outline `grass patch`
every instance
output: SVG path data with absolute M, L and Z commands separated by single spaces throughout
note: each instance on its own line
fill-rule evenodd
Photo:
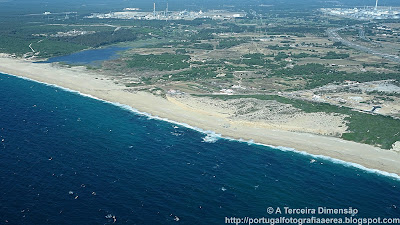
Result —
M 145 69 L 162 71 L 166 70 L 168 71 L 184 69 L 189 67 L 190 65 L 188 61 L 191 57 L 187 55 L 178 55 L 165 53 L 160 55 L 152 55 L 154 54 L 146 55 L 142 55 L 136 54 L 131 56 L 131 60 L 126 61 L 129 68 Z
M 186 81 L 201 80 L 213 78 L 217 75 L 216 69 L 212 67 L 194 67 L 189 70 L 180 72 L 172 75 L 172 80 L 175 81 Z

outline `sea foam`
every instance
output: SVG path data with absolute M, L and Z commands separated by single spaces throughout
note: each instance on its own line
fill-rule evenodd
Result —
M 207 130 L 206 133 L 207 135 L 203 138 L 203 142 L 212 143 L 214 143 L 218 141 L 221 137 L 221 135 L 214 132 L 207 133 Z
M 174 124 L 190 129 L 191 129 L 207 135 L 203 138 L 203 142 L 211 143 L 215 143 L 218 139 L 222 139 L 244 143 L 257 145 L 271 148 L 286 152 L 294 152 L 294 153 L 314 158 L 315 159 L 320 159 L 328 161 L 348 167 L 360 169 L 367 172 L 392 178 L 400 181 L 400 176 L 394 173 L 368 168 L 359 164 L 345 161 L 327 156 L 323 155 L 317 155 L 298 150 L 291 148 L 280 146 L 275 146 L 259 143 L 257 143 L 252 140 L 237 139 L 229 137 L 225 137 L 220 134 L 215 133 L 214 131 L 204 130 L 200 128 L 192 126 L 188 124 L 175 121 L 150 114 L 151 113 L 142 112 L 128 105 L 122 104 L 121 103 L 108 101 L 97 97 L 74 90 L 60 86 L 39 81 L 29 78 L 12 74 L 2 73 L 3 74 L 34 82 L 42 84 L 48 86 L 56 88 L 100 101 L 116 106 L 134 113 L 138 115 L 145 116 L 149 119 L 159 120 Z

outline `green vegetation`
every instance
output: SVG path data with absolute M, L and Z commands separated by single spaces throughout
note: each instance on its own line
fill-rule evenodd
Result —
M 215 30 L 211 29 L 203 29 L 195 33 L 192 34 L 186 39 L 189 40 L 192 42 L 194 42 L 200 40 L 209 40 L 214 38 L 213 32 L 215 32 Z
M 72 24 L 60 25 L 47 25 L 43 23 L 38 23 L 34 25 L 27 26 L 29 25 L 14 24 L 14 26 L 8 26 L 0 23 L 0 52 L 15 54 L 21 56 L 32 51 L 29 47 L 30 43 L 39 57 L 44 58 L 69 54 L 85 49 L 97 47 L 121 42 L 137 40 L 138 35 L 129 29 L 122 29 L 116 30 L 115 28 L 106 26 L 77 26 Z M 67 35 L 59 35 L 58 32 L 68 32 L 73 30 L 79 31 L 83 30 L 95 32 L 96 33 L 75 36 Z
M 266 59 L 265 60 L 266 55 L 258 53 L 254 54 L 246 54 L 241 57 L 243 58 L 242 63 L 247 65 L 250 66 L 255 66 L 253 65 L 262 66 L 266 66 L 264 65 L 269 64 L 273 61 Z
M 182 54 L 183 55 L 189 53 L 185 50 L 187 49 L 176 49 L 175 52 L 177 54 Z
M 137 36 L 147 36 L 151 35 L 156 36 L 163 36 L 163 34 L 161 30 L 156 28 L 150 27 L 134 27 L 129 30 L 133 31 L 131 32 Z
M 159 71 L 168 70 L 166 71 L 185 69 L 183 68 L 188 68 L 190 64 L 189 65 L 188 61 L 191 57 L 187 55 L 179 55 L 169 54 L 165 53 L 160 55 L 142 55 L 136 54 L 132 56 L 130 60 L 127 60 L 127 64 L 129 68 L 146 69 L 161 70 Z
M 247 40 L 243 39 L 227 38 L 228 39 L 224 39 L 220 40 L 218 46 L 217 44 L 217 49 L 224 49 L 233 47 L 247 42 Z
M 247 12 L 247 17 L 224 21 L 220 20 L 206 19 L 165 21 L 157 20 L 89 19 L 83 17 L 95 11 L 102 12 L 110 9 L 95 10 L 93 6 L 71 11 L 79 11 L 75 19 L 65 19 L 65 14 L 53 19 L 42 17 L 43 9 L 37 5 L 39 16 L 0 15 L 0 52 L 14 53 L 18 56 L 33 56 L 30 43 L 38 58 L 65 55 L 85 49 L 117 44 L 132 47 L 119 59 L 106 62 L 102 65 L 103 71 L 117 74 L 123 78 L 123 82 L 129 87 L 148 89 L 147 85 L 165 87 L 169 87 L 179 83 L 179 87 L 196 84 L 198 89 L 207 92 L 229 87 L 239 82 L 245 89 L 236 91 L 246 93 L 272 93 L 280 91 L 311 89 L 331 83 L 341 84 L 346 80 L 362 82 L 391 79 L 399 80 L 397 71 L 400 71 L 400 66 L 380 60 L 359 60 L 360 53 L 347 54 L 353 50 L 339 42 L 332 43 L 328 41 L 326 29 L 365 23 L 350 19 L 334 19 L 315 11 L 317 5 L 326 3 L 316 3 L 293 7 L 277 2 L 271 7 L 259 7 L 259 4 L 241 4 L 240 9 Z M 264 100 L 274 100 L 291 105 L 306 112 L 317 112 L 338 113 L 347 115 L 348 131 L 342 138 L 389 148 L 396 138 L 395 130 L 400 126 L 398 121 L 389 117 L 373 115 L 352 111 L 348 108 L 297 100 L 271 95 L 240 95 L 235 96 L 223 96 L 219 98 L 256 98 Z M 367 92 L 375 97 L 369 102 L 380 101 L 396 101 L 399 95 L 376 92 Z M 344 65 L 351 60 L 354 65 L 363 66 L 366 71 L 379 71 L 381 72 L 358 72 L 355 67 L 328 66 L 334 59 L 344 59 L 336 64 Z M 369 31 L 378 23 L 373 21 L 366 33 L 367 36 L 375 35 Z M 164 95 L 163 89 L 154 88 L 151 92 Z M 31 14 L 30 9 L 20 15 Z M 354 30 L 351 35 L 359 35 L 358 31 Z M 232 54 L 232 46 L 237 53 L 242 55 Z M 87 66 L 88 69 L 96 70 L 99 68 Z M 348 87 L 347 92 L 357 92 Z M 239 45 L 250 42 L 251 45 Z M 294 60 L 287 63 L 289 57 Z M 163 54 L 153 52 L 169 52 Z M 86 34 L 78 31 L 88 31 Z M 385 73 L 381 71 L 393 71 Z
M 172 75 L 172 80 L 175 81 L 185 81 L 202 80 L 206 79 L 213 78 L 217 75 L 216 69 L 212 67 L 194 67 L 189 70 L 183 71 Z
M 301 53 L 297 54 L 291 54 L 291 57 L 299 59 L 300 58 L 315 57 L 317 57 L 317 55 L 313 54 L 304 53 Z
M 292 26 L 293 25 L 289 25 L 287 26 L 277 26 L 273 28 L 273 32 L 267 32 L 270 34 L 289 34 L 293 35 L 294 34 L 323 34 L 325 31 L 325 29 L 321 27 L 315 27 L 298 25 Z
M 318 103 L 286 98 L 284 97 L 273 95 L 206 95 L 209 97 L 224 99 L 222 100 L 241 98 L 255 98 L 261 100 L 275 100 L 284 104 L 289 104 L 307 113 L 319 112 L 340 114 L 347 115 L 346 119 L 348 128 L 346 133 L 343 134 L 341 138 L 347 140 L 378 146 L 384 149 L 390 149 L 395 142 L 399 140 L 399 134 L 400 120 L 391 117 L 379 115 L 373 115 L 351 110 L 350 108 L 344 107 L 340 108 L 326 103 Z
M 337 71 L 322 64 L 309 63 L 311 64 L 300 65 L 296 65 L 292 68 L 281 69 L 275 70 L 272 74 L 272 76 L 283 77 L 295 77 L 299 79 L 304 79 L 307 83 L 304 88 L 309 89 L 325 85 L 331 83 L 341 83 L 346 80 L 350 80 L 360 82 L 367 82 L 372 81 L 393 79 L 398 80 L 399 78 L 398 74 L 390 73 L 374 73 L 370 72 L 358 73 L 348 73 L 341 71 Z
M 203 43 L 197 44 L 198 43 L 194 44 L 192 48 L 197 49 L 212 50 L 214 49 L 214 46 L 211 44 Z
M 390 96 L 399 97 L 400 99 L 400 93 L 396 92 L 392 93 L 390 93 L 379 91 L 369 91 L 365 93 L 368 93 L 366 94 L 375 95 L 386 96 Z
M 310 64 L 302 65 L 296 65 L 292 68 L 282 69 L 274 71 L 273 75 L 276 76 L 283 77 L 298 76 L 302 76 L 306 77 L 309 76 L 315 76 L 319 75 L 324 74 L 324 75 L 329 73 L 333 71 L 332 70 L 321 64 L 311 63 Z
M 335 42 L 331 45 L 333 46 L 338 47 L 345 47 L 345 45 L 341 42 Z
M 44 58 L 48 57 L 64 55 L 79 51 L 88 48 L 85 46 L 71 43 L 67 43 L 45 39 L 41 40 L 37 39 L 28 40 L 30 39 L 23 39 L 12 37 L 0 36 L 0 52 L 15 53 L 16 55 L 21 56 L 26 53 L 33 52 L 29 47 L 30 44 L 32 44 L 32 48 L 37 52 L 40 52 L 39 56 Z
M 274 59 L 277 61 L 282 61 L 280 60 L 285 59 L 289 57 L 289 55 L 287 55 L 287 54 L 283 52 L 279 52 L 275 57 L 274 55 Z
M 33 49 L 34 47 L 35 51 L 40 51 L 40 56 L 43 57 L 49 57 L 65 55 L 80 51 L 87 48 L 86 46 L 70 43 L 64 43 L 59 41 L 47 40 L 43 40 L 43 41 L 31 44 Z
M 11 53 L 13 53 L 19 56 L 20 56 L 28 52 L 31 52 L 31 49 L 29 47 L 30 42 L 31 44 L 31 40 L 24 39 L 20 38 L 6 36 L 0 35 L 0 52 Z
M 278 50 L 280 51 L 284 50 L 288 50 L 292 48 L 288 46 L 284 46 L 282 47 L 278 45 L 270 45 L 268 46 L 267 47 L 267 48 L 273 50 Z
M 92 47 L 99 47 L 105 45 L 113 44 L 116 43 L 129 41 L 133 41 L 137 39 L 137 37 L 131 30 L 125 29 L 120 29 L 122 30 L 114 31 L 108 31 L 98 32 L 93 34 L 83 35 L 72 37 L 67 37 L 51 38 L 58 41 L 61 41 L 66 42 Z
M 321 57 L 321 59 L 344 59 L 349 57 L 350 55 L 346 53 L 337 53 L 332 51 L 328 51 L 330 52 L 327 52 L 326 56 Z

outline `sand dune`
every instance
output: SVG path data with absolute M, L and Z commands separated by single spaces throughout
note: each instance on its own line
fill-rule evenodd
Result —
M 67 88 L 105 100 L 128 105 L 140 111 L 146 112 L 157 116 L 184 123 L 207 130 L 215 131 L 226 137 L 239 138 L 269 145 L 287 147 L 317 155 L 323 155 L 349 162 L 356 163 L 372 169 L 376 169 L 393 173 L 400 174 L 400 155 L 397 151 L 384 150 L 371 146 L 342 140 L 338 138 L 301 132 L 301 127 L 307 132 L 325 134 L 331 124 L 341 125 L 342 118 L 316 114 L 315 117 L 329 118 L 332 122 L 320 125 L 311 118 L 304 115 L 290 122 L 290 118 L 283 122 L 278 123 L 271 119 L 271 121 L 237 116 L 232 118 L 233 109 L 228 108 L 224 109 L 217 104 L 210 104 L 211 98 L 205 102 L 197 102 L 193 99 L 184 99 L 176 97 L 161 98 L 145 92 L 133 92 L 128 88 L 114 82 L 112 78 L 89 71 L 82 67 L 66 68 L 49 64 L 36 64 L 18 59 L 14 59 L 3 56 L 0 60 L 0 71 L 6 73 L 29 78 L 34 80 Z M 340 132 L 342 128 L 337 128 L 336 132 Z

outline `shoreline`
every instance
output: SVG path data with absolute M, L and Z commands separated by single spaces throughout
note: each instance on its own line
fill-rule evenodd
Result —
M 0 71 L 3 73 L 40 82 L 78 92 L 83 95 L 101 100 L 126 108 L 125 105 L 130 107 L 132 111 L 166 121 L 179 124 L 187 124 L 187 127 L 206 133 L 210 131 L 220 134 L 225 138 L 238 141 L 249 140 L 253 143 L 281 149 L 285 151 L 290 151 L 316 158 L 321 158 L 335 162 L 340 159 L 339 163 L 349 162 L 351 166 L 395 178 L 400 179 L 400 154 L 394 151 L 382 149 L 368 145 L 347 141 L 332 137 L 273 129 L 262 124 L 241 120 L 232 120 L 220 113 L 187 107 L 172 97 L 163 98 L 144 92 L 131 93 L 124 85 L 117 84 L 109 77 L 88 71 L 81 67 L 64 68 L 48 64 L 37 64 L 18 59 L 0 57 Z

